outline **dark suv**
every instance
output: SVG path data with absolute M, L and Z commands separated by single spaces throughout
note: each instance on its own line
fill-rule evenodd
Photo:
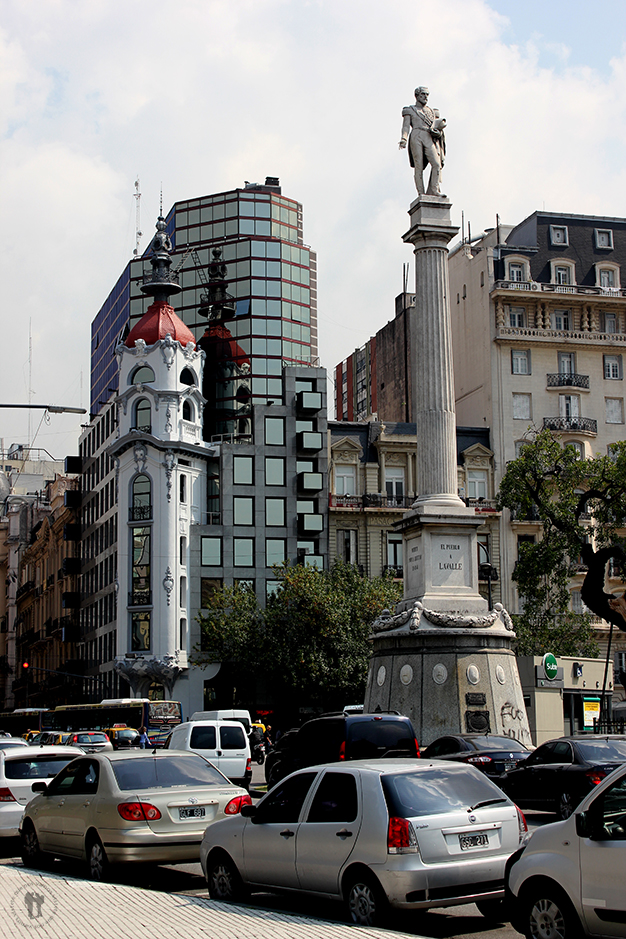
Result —
M 384 757 L 419 757 L 419 747 L 410 718 L 398 714 L 382 713 L 352 715 L 338 714 L 324 716 L 308 721 L 300 728 L 282 736 L 266 762 L 266 778 L 270 787 L 294 771 L 312 765 L 348 760 L 378 759 Z

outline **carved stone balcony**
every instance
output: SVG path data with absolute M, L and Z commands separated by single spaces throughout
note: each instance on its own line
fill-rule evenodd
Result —
M 565 433 L 576 433 L 588 435 L 597 435 L 597 420 L 581 417 L 560 417 L 544 417 L 543 422 L 544 429 L 548 429 L 556 432 Z

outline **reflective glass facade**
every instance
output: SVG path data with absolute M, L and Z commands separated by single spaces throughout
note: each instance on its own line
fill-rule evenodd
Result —
M 245 369 L 248 394 L 246 405 L 282 398 L 282 364 L 317 364 L 317 270 L 315 253 L 303 243 L 302 204 L 283 196 L 279 187 L 248 185 L 244 188 L 176 203 L 166 216 L 167 228 L 174 246 L 172 269 L 179 271 L 182 290 L 172 301 L 177 313 L 199 340 L 205 332 L 208 320 L 200 313 L 200 302 L 207 280 L 207 270 L 213 247 L 222 247 L 222 259 L 227 265 L 227 291 L 235 300 L 235 315 L 224 323 L 237 350 L 236 365 Z M 139 291 L 144 271 L 150 269 L 148 256 L 131 260 L 92 324 L 91 412 L 96 415 L 117 387 L 117 363 L 114 355 L 115 345 L 127 322 L 132 329 L 152 302 Z M 225 401 L 223 432 L 230 432 L 228 407 Z M 232 416 L 241 410 L 241 402 L 233 393 Z M 231 398 L 228 387 L 224 389 L 225 398 Z

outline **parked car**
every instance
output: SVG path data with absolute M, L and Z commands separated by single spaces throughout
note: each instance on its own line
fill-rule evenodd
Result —
M 70 733 L 65 745 L 78 746 L 86 753 L 92 753 L 102 751 L 113 751 L 113 746 L 107 734 L 101 731 L 82 731 L 74 733 Z
M 199 854 L 211 897 L 220 900 L 243 899 L 250 890 L 296 890 L 344 900 L 353 923 L 369 926 L 381 920 L 388 905 L 403 909 L 424 909 L 474 902 L 485 915 L 495 915 L 504 894 L 505 863 L 528 833 L 522 813 L 490 779 L 469 765 L 436 761 L 388 759 L 311 766 L 285 778 L 254 806 L 244 807 L 237 818 L 208 827 Z
M 125 726 L 119 727 L 107 728 L 105 731 L 114 749 L 127 749 L 131 747 L 139 747 L 139 733 L 136 729 Z
M 513 855 L 508 865 L 507 876 L 507 895 L 513 926 L 529 939 L 578 939 L 582 934 L 597 937 L 623 937 L 626 930 L 626 896 L 623 873 L 626 868 L 626 765 L 613 772 L 588 794 L 569 819 L 536 829 L 523 849 Z
M 252 772 L 251 755 L 249 741 L 243 726 L 240 722 L 227 720 L 198 720 L 181 723 L 173 729 L 166 744 L 167 749 L 191 750 L 200 754 L 212 763 L 234 783 L 249 789 Z
M 21 738 L 7 737 L 0 737 L 0 750 L 7 750 L 16 747 L 24 747 L 29 745 L 25 740 Z
M 28 804 L 21 824 L 22 858 L 26 866 L 39 867 L 47 856 L 79 858 L 87 863 L 89 875 L 94 880 L 106 879 L 109 863 L 130 862 L 175 863 L 198 860 L 200 844 L 206 827 L 214 821 L 237 813 L 251 800 L 244 788 L 234 786 L 209 762 L 194 752 L 127 750 L 84 754 L 74 760 L 48 784 L 40 782 L 32 790 L 38 794 Z
M 339 713 L 310 720 L 297 730 L 283 735 L 278 742 L 276 749 L 266 759 L 266 778 L 270 787 L 295 770 L 320 763 L 330 763 L 339 760 L 356 760 L 386 757 L 419 757 L 419 747 L 413 727 L 409 718 L 395 713 L 356 714 L 350 715 Z
M 521 808 L 556 812 L 560 819 L 568 818 L 582 799 L 618 766 L 626 761 L 626 736 L 616 735 L 577 735 L 556 739 L 542 744 L 519 766 L 503 775 L 497 783 Z
M 63 745 L 68 742 L 70 735 L 68 732 L 46 731 L 48 732 L 42 732 L 38 741 L 37 745 L 55 746 L 59 745 Z
M 0 837 L 14 837 L 18 835 L 18 828 L 25 806 L 33 796 L 31 786 L 33 782 L 48 780 L 59 772 L 78 755 L 82 755 L 82 751 L 77 748 L 63 748 L 42 746 L 34 750 L 26 745 L 0 750 Z
M 533 752 L 517 741 L 508 737 L 488 734 L 467 734 L 463 735 L 446 735 L 438 738 L 422 751 L 422 758 L 452 760 L 471 764 L 493 778 L 499 777 L 504 772 L 513 769 L 527 758 Z

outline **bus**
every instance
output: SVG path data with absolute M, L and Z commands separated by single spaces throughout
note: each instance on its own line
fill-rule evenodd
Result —
M 15 737 L 19 737 L 23 735 L 28 731 L 39 731 L 42 727 L 42 715 L 47 712 L 47 709 L 39 708 L 22 708 L 9 712 L 0 712 L 0 733 L 7 733 Z
M 182 722 L 182 708 L 180 702 L 157 700 L 123 698 L 125 699 L 104 699 L 98 704 L 90 704 L 62 705 L 42 713 L 41 718 L 42 730 L 64 732 L 84 730 L 104 730 L 117 726 L 126 726 L 138 729 L 143 726 L 147 727 L 151 740 L 158 740 L 166 736 L 173 727 Z

